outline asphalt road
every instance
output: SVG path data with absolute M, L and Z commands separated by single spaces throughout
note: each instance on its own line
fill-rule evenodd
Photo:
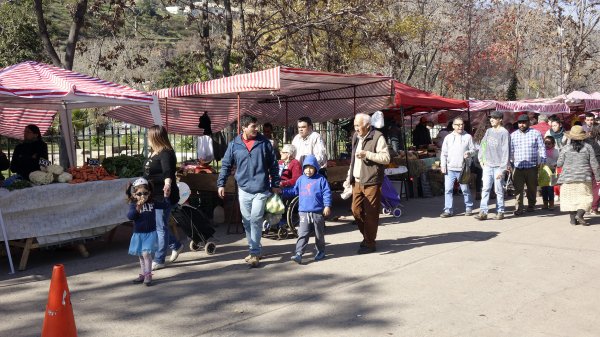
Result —
M 508 216 L 504 221 L 489 220 L 482 222 L 460 215 L 447 219 L 440 219 L 443 197 L 404 201 L 404 213 L 400 218 L 382 217 L 378 237 L 378 252 L 367 255 L 355 255 L 361 236 L 352 223 L 348 203 L 336 203 L 334 213 L 340 219 L 327 222 L 327 259 L 317 262 L 312 261 L 313 241 L 302 266 L 289 261 L 296 240 L 263 239 L 264 256 L 260 268 L 249 269 L 243 261 L 248 250 L 243 235 L 225 235 L 225 224 L 218 227 L 216 255 L 185 251 L 176 263 L 155 273 L 153 287 L 130 284 L 138 272 L 137 258 L 127 255 L 130 228 L 120 226 L 114 241 L 99 240 L 88 243 L 89 258 L 81 258 L 73 247 L 33 251 L 26 271 L 9 276 L 6 257 L 0 258 L 0 336 L 40 336 L 52 268 L 55 263 L 65 264 L 79 336 L 441 336 L 528 336 L 600 336 L 600 217 L 591 218 L 592 227 L 570 226 L 566 214 L 539 210 L 521 217 Z M 461 210 L 462 199 L 456 196 L 455 202 Z

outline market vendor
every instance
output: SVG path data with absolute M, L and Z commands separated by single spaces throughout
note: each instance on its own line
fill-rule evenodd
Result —
M 40 169 L 39 159 L 48 159 L 48 151 L 47 144 L 42 139 L 40 129 L 35 124 L 30 124 L 25 127 L 24 132 L 24 141 L 16 146 L 14 150 L 10 165 L 10 170 L 20 176 L 24 179 L 29 180 L 29 174 Z
M 420 122 L 413 131 L 412 138 L 413 144 L 417 149 L 420 148 L 429 146 L 432 142 L 430 132 L 430 128 L 427 127 L 428 121 L 426 117 L 421 117 Z
M 5 153 L 1 150 L 0 151 L 0 181 L 2 181 L 6 178 L 2 175 L 1 171 L 3 171 L 9 168 L 9 161 Z

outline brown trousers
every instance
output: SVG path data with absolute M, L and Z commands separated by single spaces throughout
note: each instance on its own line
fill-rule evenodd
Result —
M 536 196 L 538 180 L 538 171 L 537 167 L 526 169 L 515 169 L 513 176 L 513 185 L 515 189 L 516 201 L 515 210 L 524 210 L 524 203 L 525 185 L 527 185 L 526 194 L 529 207 L 534 207 L 536 203 Z
M 367 246 L 374 249 L 376 245 L 375 243 L 379 221 L 379 215 L 381 204 L 381 186 L 377 185 L 363 186 L 355 182 L 352 191 L 352 212 L 361 233 Z

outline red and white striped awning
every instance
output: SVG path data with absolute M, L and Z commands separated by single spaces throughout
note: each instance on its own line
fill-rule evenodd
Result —
M 152 95 L 121 85 L 42 63 L 28 61 L 0 69 L 0 135 L 19 139 L 23 139 L 23 129 L 28 124 L 36 124 L 44 134 L 50 126 L 56 112 L 65 109 L 86 108 L 104 106 L 116 106 L 128 104 L 144 106 L 145 112 L 150 116 L 149 106 L 153 101 Z
M 540 103 L 536 102 L 514 101 L 508 101 L 504 102 L 497 102 L 496 107 L 496 111 L 507 112 L 533 112 L 542 114 L 546 115 L 559 114 L 566 114 L 570 113 L 570 107 L 565 103 Z
M 218 131 L 237 120 L 238 106 L 238 94 L 240 114 L 254 115 L 261 123 L 270 122 L 275 125 L 292 125 L 299 117 L 308 116 L 315 122 L 322 122 L 335 119 L 352 117 L 356 113 L 371 113 L 385 107 L 392 92 L 393 79 L 385 76 L 360 74 L 353 75 L 323 72 L 284 67 L 277 67 L 271 69 L 186 85 L 180 87 L 163 89 L 152 92 L 159 98 L 162 121 L 171 133 L 190 135 L 203 135 L 203 130 L 197 127 L 199 117 L 206 111 L 211 119 L 213 131 Z M 107 115 L 116 119 L 149 128 L 154 122 L 139 107 L 120 107 L 110 111 Z
M 75 164 L 76 156 L 73 140 L 73 130 L 70 109 L 109 106 L 133 105 L 142 107 L 145 114 L 160 124 L 160 120 L 157 103 L 152 95 L 121 85 L 42 63 L 27 61 L 0 70 L 0 134 L 12 138 L 23 139 L 23 131 L 25 126 L 29 124 L 36 124 L 44 135 L 50 126 L 56 113 L 60 111 L 61 121 L 61 128 L 63 135 L 72 135 L 64 137 L 68 149 L 67 153 L 71 164 Z

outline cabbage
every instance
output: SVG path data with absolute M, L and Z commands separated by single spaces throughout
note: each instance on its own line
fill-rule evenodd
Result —
M 52 164 L 48 166 L 47 166 L 45 171 L 51 173 L 55 175 L 59 175 L 63 173 L 64 171 L 63 167 L 59 165 Z
M 57 181 L 60 183 L 66 183 L 70 182 L 73 178 L 71 174 L 66 172 L 64 172 L 58 176 Z
M 54 175 L 52 173 L 48 172 L 38 171 L 33 171 L 35 172 L 31 172 L 29 176 L 29 180 L 35 185 L 43 185 L 52 183 L 54 179 Z

